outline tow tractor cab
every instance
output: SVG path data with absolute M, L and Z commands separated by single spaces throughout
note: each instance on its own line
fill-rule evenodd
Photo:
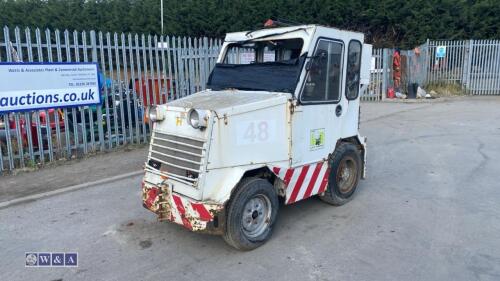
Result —
M 207 83 L 207 90 L 149 109 L 149 116 L 154 124 L 143 184 L 143 206 L 157 214 L 159 220 L 166 220 L 182 225 L 189 230 L 222 235 L 231 246 L 244 250 L 256 248 L 270 238 L 273 226 L 276 221 L 280 199 L 287 205 L 317 195 L 324 201 L 333 205 L 343 205 L 352 198 L 360 178 L 364 178 L 366 152 L 365 139 L 358 134 L 360 91 L 369 83 L 369 66 L 371 58 L 371 45 L 363 44 L 364 34 L 314 25 L 301 25 L 227 34 L 215 67 Z

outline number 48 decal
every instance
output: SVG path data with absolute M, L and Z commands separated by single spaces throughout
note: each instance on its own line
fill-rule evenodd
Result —
M 251 144 L 273 142 L 274 139 L 276 128 L 274 120 L 257 120 L 255 121 L 251 121 L 243 122 L 238 126 L 237 131 L 237 145 L 246 145 Z
M 245 133 L 244 138 L 250 141 L 251 142 L 259 141 L 260 142 L 266 142 L 269 136 L 268 129 L 268 123 L 265 121 L 260 121 L 259 123 L 253 122 L 249 123 Z

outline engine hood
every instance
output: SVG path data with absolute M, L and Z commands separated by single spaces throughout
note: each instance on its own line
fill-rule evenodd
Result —
M 183 108 L 184 110 L 188 110 L 192 108 L 210 110 L 215 111 L 218 115 L 225 114 L 234 114 L 249 111 L 266 107 L 274 106 L 279 104 L 286 103 L 291 97 L 291 93 L 284 93 L 257 91 L 225 90 L 219 91 L 205 90 L 177 100 L 167 103 L 167 109 L 170 107 Z

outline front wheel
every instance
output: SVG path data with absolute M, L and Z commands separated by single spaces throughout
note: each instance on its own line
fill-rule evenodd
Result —
M 345 204 L 352 199 L 358 184 L 361 175 L 362 163 L 360 153 L 358 149 L 354 144 L 348 143 L 341 143 L 330 160 L 330 173 L 328 183 L 328 187 L 323 196 L 320 196 L 320 199 L 330 204 L 338 206 Z
M 278 197 L 274 188 L 268 181 L 258 178 L 245 178 L 240 182 L 227 207 L 227 214 L 225 232 L 223 237 L 228 244 L 240 250 L 252 250 L 262 245 L 271 237 L 273 225 L 275 223 L 278 211 Z

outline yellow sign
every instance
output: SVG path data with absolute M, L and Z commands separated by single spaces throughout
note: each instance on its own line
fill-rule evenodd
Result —
M 324 147 L 325 141 L 325 129 L 323 128 L 319 128 L 321 129 L 314 129 L 310 131 L 310 150 L 314 150 L 319 149 Z

